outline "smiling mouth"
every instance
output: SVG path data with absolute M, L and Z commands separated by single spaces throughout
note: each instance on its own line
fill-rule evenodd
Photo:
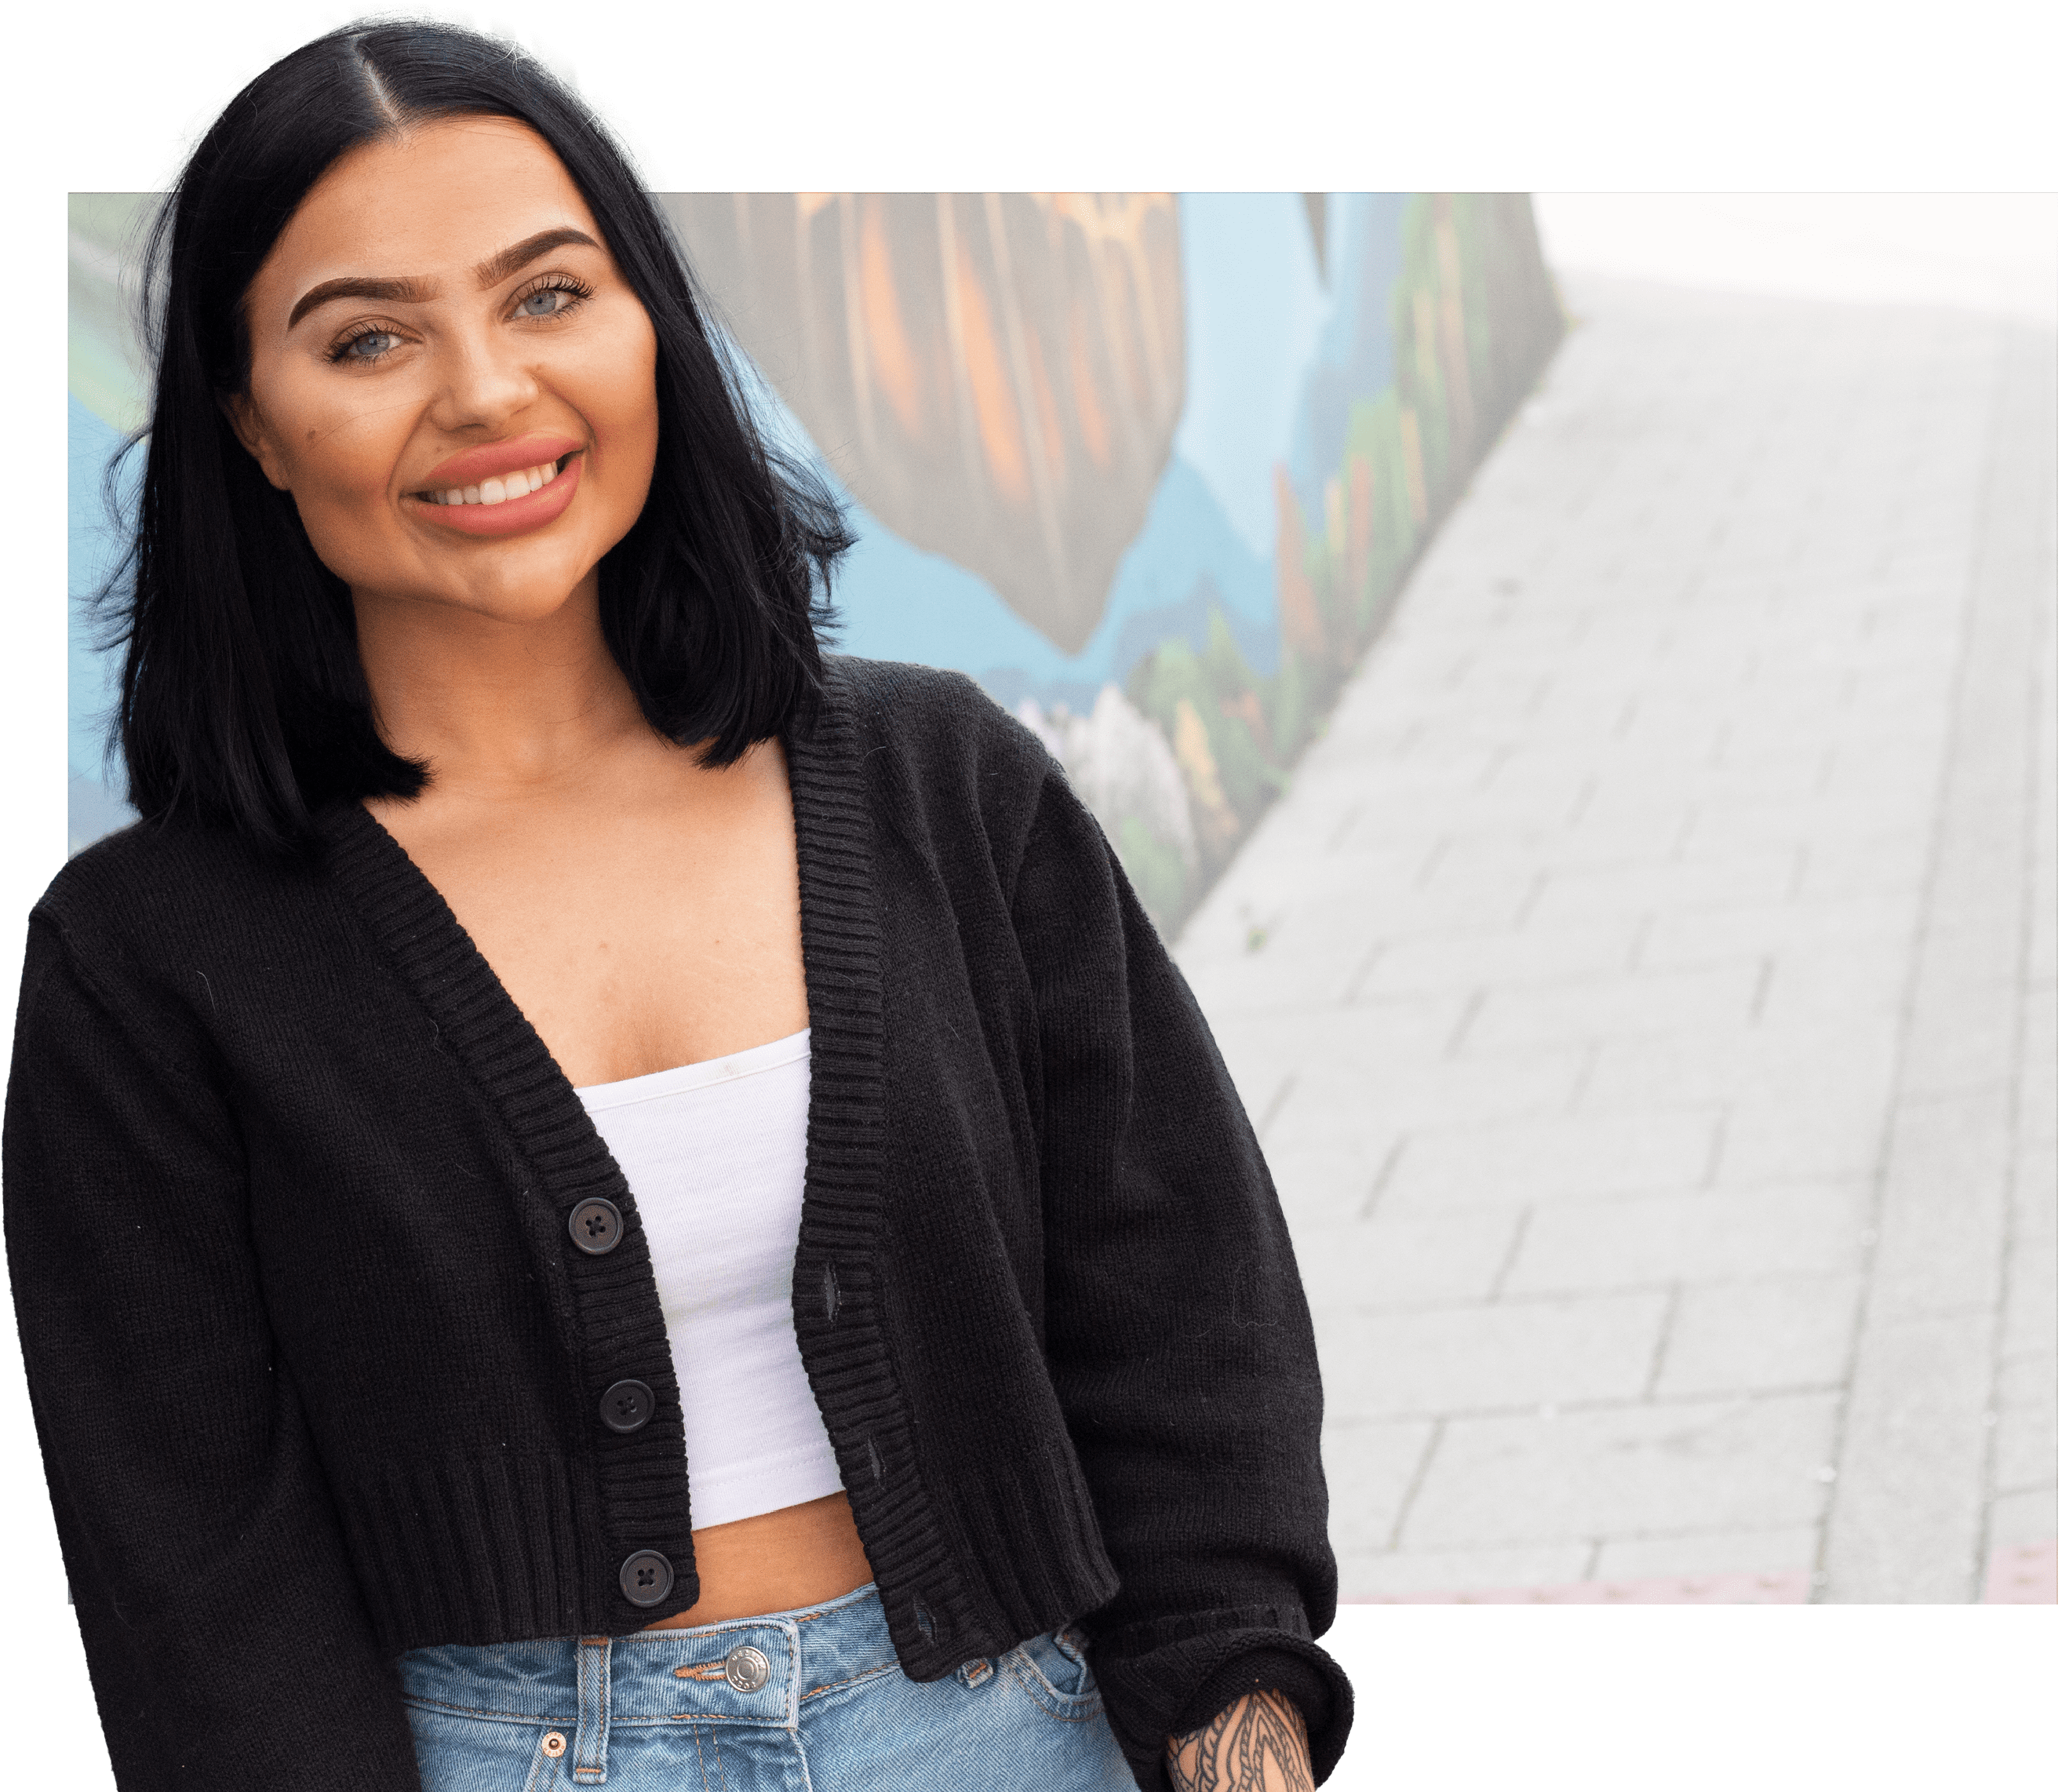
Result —
M 492 507 L 526 496 L 555 480 L 579 451 L 575 450 L 560 459 L 482 480 L 470 486 L 417 492 L 412 495 L 427 503 L 443 507 L 474 506 Z

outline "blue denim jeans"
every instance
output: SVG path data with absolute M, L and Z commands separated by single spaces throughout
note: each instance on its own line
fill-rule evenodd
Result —
M 824 1604 L 697 1627 L 479 1647 L 447 1646 L 410 1651 L 398 1659 L 424 1792 L 562 1792 L 604 1784 L 616 1792 L 1131 1792 L 1135 1784 L 1108 1725 L 1079 1637 L 1071 1629 L 1028 1640 L 997 1659 L 969 1661 L 939 1682 L 915 1683 L 900 1671 L 875 1588 L 869 1584 Z

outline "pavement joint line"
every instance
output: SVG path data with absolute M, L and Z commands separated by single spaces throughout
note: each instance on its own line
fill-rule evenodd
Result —
M 1297 1080 L 1298 1071 L 1297 1067 L 1289 1070 L 1270 1100 L 1255 1131 L 1255 1135 L 1261 1143 L 1293 1091 Z
M 1403 1154 L 1409 1135 L 1404 1133 L 1395 1138 L 1386 1151 L 1359 1210 L 1358 1218 L 1368 1222 L 1374 1217 Z
M 1476 987 L 1470 991 L 1457 1021 L 1444 1046 L 1442 1055 L 1447 1059 L 1458 1056 L 1463 1051 L 1464 1042 L 1484 1004 L 1487 992 L 1484 988 Z
M 1718 1114 L 1712 1127 L 1708 1164 L 1701 1187 L 1711 1191 L 1719 1186 L 1719 1174 L 1728 1141 L 1729 1126 L 1732 1110 L 1726 1106 Z
M 1776 959 L 1768 954 L 1760 962 L 1760 971 L 1750 1006 L 1750 1022 L 1754 1027 L 1762 1023 L 1766 1001 L 1774 974 Z
M 1658 1388 L 1663 1372 L 1671 1337 L 1676 1325 L 1682 1301 L 1682 1285 L 1676 1281 L 1669 1285 L 1667 1302 L 1654 1345 L 1643 1394 L 1645 1401 L 1655 1405 L 1659 1400 Z
M 1535 1210 L 1533 1206 L 1526 1206 L 1519 1212 L 1508 1246 L 1495 1273 L 1487 1297 L 1491 1303 L 1501 1305 L 1507 1281 L 1518 1258 Z
M 1447 1428 L 1445 1420 L 1440 1415 L 1436 1417 L 1408 1484 L 1396 1505 L 1394 1519 L 1389 1534 L 1388 1552 L 1399 1552 L 1400 1540 L 1417 1497 L 1428 1475 Z
M 1345 983 L 1341 995 L 1341 1004 L 1348 1007 L 1356 1003 L 1365 983 L 1387 950 L 1388 942 L 1381 939 L 1376 941 L 1362 958 Z

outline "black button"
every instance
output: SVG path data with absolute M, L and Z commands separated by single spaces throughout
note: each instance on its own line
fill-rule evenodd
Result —
M 624 1433 L 635 1432 L 648 1422 L 654 1410 L 654 1397 L 650 1388 L 638 1380 L 625 1379 L 611 1385 L 603 1395 L 599 1410 L 602 1421 L 611 1431 Z
M 571 1212 L 568 1226 L 573 1242 L 586 1254 L 598 1255 L 611 1251 L 619 1242 L 624 1228 L 620 1210 L 609 1200 L 596 1198 L 581 1202 Z
M 673 1585 L 673 1570 L 667 1557 L 656 1551 L 643 1550 L 632 1554 L 622 1565 L 618 1579 L 623 1594 L 632 1605 L 646 1607 L 660 1603 L 668 1596 Z

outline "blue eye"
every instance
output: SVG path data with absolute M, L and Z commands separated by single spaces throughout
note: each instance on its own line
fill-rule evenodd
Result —
M 368 332 L 349 340 L 340 347 L 333 358 L 340 360 L 354 360 L 361 363 L 375 362 L 398 346 L 399 338 L 392 332 L 381 330 Z
M 592 295 L 590 288 L 567 276 L 555 275 L 546 277 L 546 282 L 522 294 L 515 300 L 514 314 L 516 318 L 551 321 L 564 316 Z

